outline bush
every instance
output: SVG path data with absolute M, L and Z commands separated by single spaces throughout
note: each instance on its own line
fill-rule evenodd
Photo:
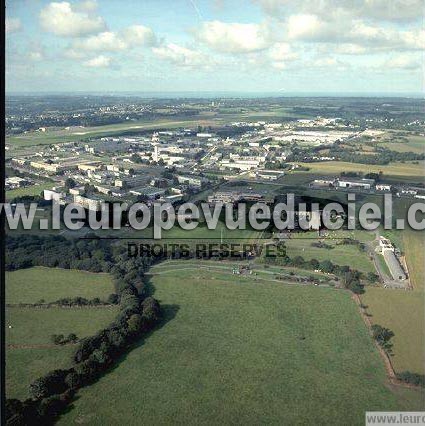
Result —
M 390 330 L 377 324 L 373 324 L 375 325 L 372 325 L 372 333 L 374 338 L 377 342 L 387 353 L 391 353 L 392 351 L 392 345 L 390 342 L 391 339 L 394 335 L 394 333 Z
M 418 386 L 425 387 L 425 375 L 422 375 L 417 373 L 413 373 L 408 371 L 406 371 L 396 374 L 397 379 L 406 383 L 411 384 Z

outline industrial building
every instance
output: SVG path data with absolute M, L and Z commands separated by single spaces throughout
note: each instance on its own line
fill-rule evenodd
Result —
M 401 266 L 399 261 L 397 257 L 395 255 L 393 251 L 389 250 L 384 250 L 383 253 L 384 258 L 393 279 L 399 281 L 403 281 L 407 278 L 405 273 Z
M 339 178 L 337 184 L 339 188 L 342 188 L 359 189 L 370 190 L 375 184 L 375 180 L 373 179 L 367 179 L 363 178 L 361 179 L 343 178 Z
M 388 239 L 380 235 L 379 240 L 379 246 L 381 250 L 383 256 L 391 275 L 394 280 L 399 281 L 403 281 L 407 279 L 406 273 L 404 271 L 400 263 L 400 262 L 395 253 L 395 248 L 389 239 Z

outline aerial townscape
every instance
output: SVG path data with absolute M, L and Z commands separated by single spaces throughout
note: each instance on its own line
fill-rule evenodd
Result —
M 4 323 L 2 419 L 7 426 L 76 425 L 330 425 L 421 424 L 425 410 L 425 103 L 423 92 L 424 35 L 420 0 L 320 0 L 208 0 L 137 2 L 111 0 L 6 1 L 5 135 L 2 147 L 3 197 L 0 204 L 4 227 L 1 240 Z

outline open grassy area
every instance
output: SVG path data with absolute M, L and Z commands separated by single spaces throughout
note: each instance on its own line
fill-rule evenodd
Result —
M 97 308 L 50 308 L 46 309 L 18 308 L 6 308 L 6 392 L 8 398 L 28 398 L 28 387 L 31 382 L 42 375 L 54 369 L 69 367 L 71 360 L 71 354 L 75 347 L 73 345 L 59 346 L 53 345 L 51 341 L 51 334 L 64 334 L 75 333 L 79 339 L 94 334 L 113 320 L 117 312 L 117 307 Z
M 392 340 L 394 355 L 392 359 L 395 370 L 399 372 L 406 370 L 423 374 L 425 373 L 425 333 L 424 320 L 425 316 L 424 303 L 424 293 L 417 291 L 389 290 L 381 288 L 367 288 L 366 293 L 360 297 L 364 304 L 368 306 L 367 312 L 372 315 L 371 319 L 373 323 L 379 324 L 392 330 L 395 335 Z
M 394 151 L 401 152 L 412 152 L 420 154 L 425 153 L 425 137 L 405 132 L 390 131 L 386 134 L 384 138 L 382 138 L 383 142 L 378 145 L 382 146 Z
M 364 231 L 327 231 L 328 237 L 319 239 L 316 232 L 295 233 L 291 239 L 285 241 L 288 256 L 292 258 L 296 256 L 302 256 L 305 260 L 316 259 L 319 261 L 329 260 L 338 265 L 346 265 L 362 272 L 375 272 L 375 268 L 372 261 L 369 256 L 365 251 L 361 251 L 356 245 L 345 245 L 339 244 L 342 238 L 350 238 L 357 239 L 362 242 L 370 241 L 372 235 Z M 318 248 L 311 245 L 320 241 L 322 241 L 327 245 L 334 248 Z
M 158 240 L 159 243 L 171 243 L 175 242 L 186 243 L 191 245 L 208 241 L 212 243 L 220 243 L 221 238 L 225 244 L 231 242 L 240 243 L 247 243 L 254 242 L 257 238 L 261 236 L 261 232 L 251 229 L 241 229 L 229 230 L 224 223 L 219 221 L 215 229 L 208 229 L 206 225 L 200 223 L 194 230 L 185 230 L 179 227 L 177 220 L 175 224 L 170 230 L 161 230 L 161 240 Z M 93 232 L 101 236 L 106 236 L 126 238 L 134 238 L 153 239 L 153 227 L 150 226 L 143 230 L 136 230 L 130 227 L 124 227 L 118 230 L 99 230 Z
M 386 385 L 386 375 L 383 364 L 354 303 L 347 292 L 323 288 L 290 286 L 278 283 L 257 283 L 240 277 L 230 280 L 217 277 L 209 272 L 200 270 L 189 273 L 185 270 L 168 275 L 161 274 L 152 276 L 155 294 L 166 310 L 166 319 L 163 325 L 131 351 L 116 368 L 93 385 L 80 391 L 72 409 L 60 419 L 59 424 L 89 423 L 94 425 L 128 423 L 140 418 L 147 424 L 181 424 L 190 421 L 197 424 L 308 424 L 364 424 L 364 410 L 394 410 L 404 406 Z
M 95 334 L 98 330 L 107 325 L 116 317 L 117 307 L 82 308 L 31 308 L 13 306 L 6 309 L 5 327 L 6 325 L 6 389 L 8 397 L 23 398 L 28 398 L 28 385 L 35 379 L 53 369 L 69 366 L 72 346 L 55 346 L 51 341 L 51 334 L 75 334 L 80 338 Z M 46 302 L 54 301 L 62 297 L 82 296 L 88 298 L 99 297 L 104 299 L 114 290 L 110 274 L 97 274 L 73 270 L 66 270 L 53 268 L 35 267 L 6 273 L 6 303 L 14 304 L 21 303 L 34 303 L 43 298 Z
M 218 222 L 216 229 L 208 229 L 207 226 L 199 225 L 194 230 L 188 231 L 176 226 L 167 231 L 163 231 L 163 237 L 168 239 L 179 240 L 181 239 L 186 240 L 194 239 L 201 243 L 208 239 L 221 241 L 222 238 L 224 243 L 233 241 L 243 243 L 247 243 L 254 240 L 260 236 L 261 232 L 251 229 L 242 230 L 238 229 L 232 230 L 228 229 L 223 222 Z
M 320 174 L 339 175 L 343 171 L 348 172 L 379 173 L 381 170 L 384 174 L 384 178 L 388 176 L 406 177 L 415 178 L 414 181 L 424 181 L 424 161 L 418 161 L 418 164 L 408 163 L 394 163 L 386 165 L 370 165 L 337 161 L 323 161 L 325 162 L 309 163 L 298 163 L 311 169 L 307 172 L 297 172 L 299 173 Z
M 425 240 L 423 231 L 415 231 L 408 229 L 402 230 L 383 231 L 382 234 L 391 239 L 405 254 L 411 283 L 413 287 L 413 291 L 393 290 L 378 288 L 368 288 L 362 300 L 368 307 L 367 311 L 372 315 L 371 320 L 392 330 L 395 334 L 393 341 L 394 356 L 392 360 L 396 371 L 407 370 L 418 373 L 425 373 L 425 313 L 424 309 L 425 303 L 424 279 L 425 273 Z M 404 217 L 406 210 L 414 200 L 397 200 L 394 206 L 394 211 L 397 217 Z
M 6 394 L 7 398 L 14 398 L 25 399 L 29 397 L 28 389 L 31 382 L 53 369 L 65 368 L 69 367 L 71 356 L 74 346 L 69 345 L 67 346 L 54 346 L 47 348 L 15 348 L 6 350 L 5 376 L 6 386 Z
M 71 333 L 75 334 L 80 338 L 89 336 L 95 333 L 104 326 L 112 322 L 117 312 L 117 308 L 113 306 L 98 308 L 64 308 L 56 307 L 40 309 L 34 308 L 21 308 L 15 307 L 6 309 L 6 341 L 8 345 L 42 345 L 51 344 L 51 338 L 52 334 L 62 334 L 67 335 Z
M 188 117 L 185 119 L 175 119 L 169 120 L 167 119 L 151 121 L 143 120 L 126 122 L 108 125 L 87 127 L 75 130 L 75 128 L 69 130 L 63 129 L 48 128 L 46 132 L 37 132 L 33 131 L 22 135 L 6 137 L 6 144 L 16 147 L 56 144 L 86 140 L 89 138 L 109 136 L 124 134 L 128 132 L 165 128 L 169 129 L 187 126 L 194 126 L 201 125 L 203 126 L 217 124 L 217 120 L 205 120 L 204 118 L 194 119 L 194 117 Z
M 39 195 L 42 193 L 44 189 L 50 189 L 55 185 L 51 182 L 45 182 L 47 183 L 38 184 L 20 188 L 12 190 L 6 191 L 5 194 L 6 200 L 11 200 L 16 197 L 26 196 L 26 195 L 30 196 L 34 196 Z
M 109 294 L 114 292 L 112 280 L 110 274 L 100 273 L 94 273 L 82 271 L 61 269 L 57 268 L 34 267 L 11 272 L 6 272 L 6 303 L 12 304 L 21 303 L 35 303 L 42 299 L 46 302 L 52 302 L 65 297 L 73 297 L 80 296 L 90 299 L 97 297 L 105 300 Z

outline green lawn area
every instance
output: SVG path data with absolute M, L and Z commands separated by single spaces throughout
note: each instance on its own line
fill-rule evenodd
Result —
M 113 282 L 111 276 L 105 273 L 94 273 L 82 271 L 54 268 L 34 267 L 27 269 L 23 269 L 11 272 L 6 272 L 6 303 L 12 304 L 23 303 L 35 303 L 42 299 L 46 302 L 52 302 L 65 297 L 73 297 L 80 296 L 89 299 L 97 297 L 105 300 L 109 294 L 114 292 Z
M 294 233 L 292 238 L 285 241 L 288 256 L 292 258 L 296 256 L 302 256 L 306 261 L 314 258 L 320 261 L 329 260 L 338 265 L 346 265 L 362 272 L 375 272 L 375 268 L 367 253 L 359 250 L 358 246 L 352 245 L 342 245 L 337 243 L 341 241 L 340 238 L 345 238 L 350 237 L 363 242 L 368 241 L 372 238 L 371 234 L 364 231 L 328 231 L 328 236 L 323 239 L 319 239 L 316 232 Z M 335 248 L 331 249 L 313 247 L 311 243 L 322 241 L 326 244 Z
M 94 334 L 104 326 L 112 322 L 117 312 L 117 307 L 107 307 L 98 308 L 62 308 L 58 307 L 50 308 L 26 308 L 10 307 L 6 309 L 6 340 L 8 345 L 44 345 L 52 343 L 50 339 L 52 334 L 62 334 L 67 335 L 71 333 L 75 334 L 80 338 L 89 336 Z
M 119 365 L 93 385 L 80 391 L 72 409 L 59 420 L 59 424 L 89 423 L 93 425 L 131 423 L 139 419 L 148 424 L 206 424 L 364 424 L 364 410 L 394 410 L 413 406 L 413 397 L 403 402 L 388 388 L 384 365 L 348 292 L 329 289 L 257 282 L 242 278 L 231 280 L 217 276 L 209 271 L 198 270 L 190 273 L 186 270 L 167 275 L 153 275 L 154 293 L 166 310 L 165 323 L 124 357 Z
M 16 345 L 6 348 L 6 393 L 9 398 L 27 398 L 29 385 L 32 381 L 51 370 L 59 368 L 70 367 L 73 345 L 59 346 L 53 345 L 50 339 L 52 334 L 64 334 L 75 333 L 79 339 L 92 335 L 113 321 L 117 312 L 117 307 L 99 308 L 50 308 L 46 309 L 24 308 L 6 308 L 6 345 Z
M 383 273 L 390 279 L 392 279 L 392 276 L 387 264 L 382 254 L 377 254 L 376 259 L 378 263 L 379 261 L 379 266 L 380 266 Z
M 51 343 L 51 334 L 64 334 L 75 333 L 79 339 L 94 334 L 100 329 L 112 322 L 116 315 L 117 307 L 81 308 L 27 308 L 14 306 L 6 309 L 5 325 L 6 335 L 6 389 L 8 397 L 27 398 L 28 385 L 35 379 L 53 369 L 70 366 L 72 346 L 56 346 Z M 53 268 L 35 267 L 6 273 L 6 303 L 14 304 L 21 303 L 34 303 L 41 299 L 48 301 L 54 301 L 62 297 L 84 296 L 88 298 L 99 297 L 105 299 L 113 290 L 112 280 L 109 274 L 97 274 L 73 270 L 66 270 Z
M 45 182 L 47 183 L 38 184 L 25 187 L 7 191 L 6 192 L 5 194 L 6 200 L 11 200 L 16 197 L 26 196 L 24 195 L 33 196 L 40 195 L 41 192 L 45 189 L 51 189 L 54 184 L 55 183 L 49 182 Z
M 253 241 L 260 236 L 261 232 L 251 229 L 244 229 L 246 230 L 239 229 L 231 230 L 227 228 L 223 222 L 218 222 L 216 229 L 208 229 L 207 226 L 200 225 L 196 228 L 190 231 L 182 229 L 178 226 L 174 226 L 169 230 L 163 231 L 162 235 L 164 238 L 177 240 L 184 239 L 193 239 L 200 240 L 197 242 L 201 243 L 205 240 L 211 239 L 220 242 L 222 237 L 224 243 L 233 241 L 235 242 L 246 243 Z
M 171 229 L 161 231 L 161 239 L 156 242 L 163 244 L 176 242 L 192 244 L 202 244 L 208 240 L 212 243 L 220 243 L 222 237 L 224 243 L 234 242 L 243 244 L 253 242 L 261 235 L 261 232 L 250 229 L 240 230 L 242 229 L 228 230 L 224 223 L 219 221 L 215 229 L 208 229 L 206 225 L 200 223 L 194 230 L 185 230 L 179 227 L 177 220 L 175 224 Z M 100 230 L 96 233 L 103 236 L 108 235 L 115 237 L 119 236 L 123 238 L 127 237 L 132 238 L 136 237 L 148 239 L 153 239 L 153 227 L 150 226 L 144 230 L 136 230 L 129 227 L 125 227 L 118 230 Z
M 6 349 L 6 356 L 5 371 L 6 393 L 7 398 L 14 398 L 25 399 L 29 397 L 28 390 L 30 383 L 53 369 L 68 368 L 70 364 L 71 355 L 74 348 L 71 344 L 67 346 L 57 346 L 46 348 L 38 348 Z
M 398 136 L 397 132 L 390 132 L 385 140 L 391 139 L 390 140 L 379 144 L 379 146 L 382 146 L 394 151 L 401 152 L 412 152 L 420 154 L 425 152 L 425 137 L 411 134 L 406 136 L 402 135 Z

